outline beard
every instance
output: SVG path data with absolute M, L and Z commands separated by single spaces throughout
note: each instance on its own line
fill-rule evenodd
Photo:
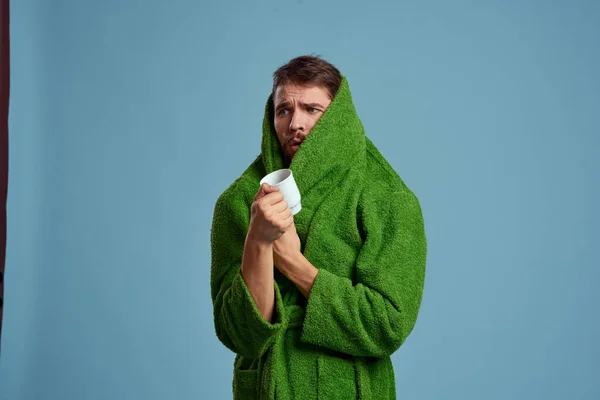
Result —
M 289 167 L 292 161 L 294 154 L 292 148 L 291 150 L 291 146 L 294 140 L 295 139 L 291 138 L 287 140 L 286 140 L 284 144 L 281 147 L 283 158 L 284 163 L 284 167 L 287 168 Z
M 291 149 L 290 151 L 289 147 L 287 147 L 283 149 L 283 155 L 284 167 L 287 168 L 290 166 L 293 158 L 293 154 L 291 154 Z
M 283 158 L 285 168 L 288 168 L 291 164 L 293 158 L 295 154 L 298 150 L 299 148 L 294 151 L 292 148 L 292 144 L 297 140 L 297 137 L 291 137 L 286 140 L 285 139 L 285 143 L 281 145 L 281 147 Z M 305 138 L 303 138 L 302 141 L 303 142 Z

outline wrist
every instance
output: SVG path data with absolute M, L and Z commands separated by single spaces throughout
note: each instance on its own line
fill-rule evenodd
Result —
M 273 243 L 268 241 L 261 238 L 257 235 L 251 230 L 249 230 L 245 241 L 247 243 L 245 244 L 262 251 L 272 251 Z

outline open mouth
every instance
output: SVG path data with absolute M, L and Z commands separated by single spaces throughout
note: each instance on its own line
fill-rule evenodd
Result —
M 294 150 L 298 150 L 303 141 L 301 140 L 294 140 L 291 145 L 291 148 Z

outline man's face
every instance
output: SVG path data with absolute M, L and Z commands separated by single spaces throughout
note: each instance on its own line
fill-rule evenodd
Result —
M 326 88 L 315 86 L 301 86 L 291 83 L 285 85 L 279 86 L 275 92 L 274 99 L 275 114 L 274 121 L 275 130 L 288 165 L 299 148 L 302 142 L 310 132 L 331 102 Z

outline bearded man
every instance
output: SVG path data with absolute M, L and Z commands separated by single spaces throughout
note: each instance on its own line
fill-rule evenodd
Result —
M 423 217 L 418 199 L 368 138 L 353 104 L 347 80 L 336 67 L 319 57 L 301 56 L 280 67 L 274 74 L 273 88 L 265 107 L 260 155 L 219 197 L 215 205 L 211 233 L 211 287 L 216 335 L 223 344 L 236 354 L 233 371 L 233 399 L 396 399 L 394 371 L 390 356 L 403 344 L 415 325 L 423 294 L 427 249 Z M 302 210 L 294 216 L 277 187 L 258 184 L 263 176 L 282 168 L 291 169 L 302 197 Z

